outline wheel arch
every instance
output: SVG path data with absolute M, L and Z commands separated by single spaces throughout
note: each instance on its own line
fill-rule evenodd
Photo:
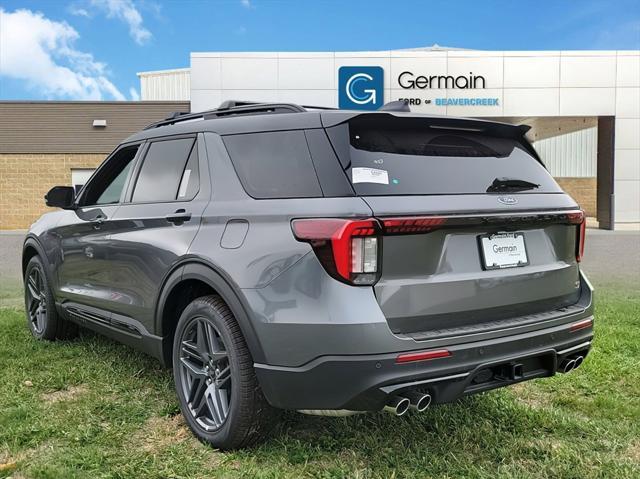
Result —
M 40 256 L 46 269 L 47 258 L 42 247 L 36 239 L 32 236 L 28 236 L 25 240 L 22 251 L 22 256 L 21 269 L 24 281 L 24 275 L 28 264 L 31 259 L 32 258 L 37 255 Z
M 188 259 L 177 266 L 168 276 L 164 283 L 156 304 L 154 323 L 155 334 L 162 337 L 163 362 L 170 366 L 173 341 L 173 336 L 178 319 L 171 315 L 176 301 L 180 304 L 180 295 L 196 288 L 195 296 L 188 296 L 190 301 L 205 294 L 218 294 L 225 302 L 233 314 L 241 330 L 254 361 L 259 362 L 264 361 L 264 353 L 260 342 L 254 329 L 238 288 L 232 286 L 232 282 L 213 266 L 200 260 Z

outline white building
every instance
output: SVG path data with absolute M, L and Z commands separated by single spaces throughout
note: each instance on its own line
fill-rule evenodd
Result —
M 435 46 L 421 49 L 368 52 L 308 52 L 240 53 L 204 52 L 191 53 L 190 69 L 140 73 L 142 100 L 190 100 L 192 112 L 215 108 L 224 100 L 233 100 L 293 102 L 298 104 L 336 107 L 344 101 L 351 102 L 351 107 L 370 109 L 373 105 L 372 96 L 377 104 L 402 99 L 409 100 L 413 111 L 442 115 L 484 117 L 532 125 L 530 136 L 548 167 L 564 188 L 578 200 L 590 216 L 596 216 L 602 228 L 623 228 L 640 223 L 640 51 L 484 51 L 449 49 Z M 356 98 L 345 96 L 348 85 L 340 74 L 341 67 L 380 67 L 380 78 L 370 82 L 371 75 L 360 78 L 359 87 L 352 91 Z M 342 71 L 354 72 L 357 68 Z

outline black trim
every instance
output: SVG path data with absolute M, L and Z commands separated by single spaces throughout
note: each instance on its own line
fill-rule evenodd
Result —
M 190 114 L 173 114 L 169 117 L 161 121 L 150 124 L 144 129 L 146 130 L 163 126 L 172 125 L 180 122 L 197 119 L 202 119 L 206 120 L 235 115 L 252 115 L 307 112 L 306 109 L 298 105 L 291 103 L 261 103 L 242 101 L 229 100 L 224 102 L 216 109 Z
M 445 403 L 454 401 L 462 396 L 509 385 L 534 378 L 554 375 L 563 358 L 580 354 L 586 357 L 593 337 L 593 328 L 570 332 L 568 323 L 557 327 L 491 340 L 448 346 L 451 357 L 400 364 L 396 363 L 397 353 L 349 356 L 326 356 L 318 358 L 301 367 L 286 367 L 255 364 L 256 372 L 266 398 L 272 406 L 285 409 L 344 409 L 358 411 L 379 411 L 386 403 L 390 395 L 410 390 L 418 390 L 431 393 L 434 403 Z M 516 377 L 505 377 L 501 370 L 515 365 L 523 365 L 522 374 Z M 474 382 L 487 368 L 493 372 L 487 380 Z
M 162 361 L 162 338 L 150 333 L 141 322 L 127 316 L 112 313 L 108 311 L 71 302 L 65 302 L 57 305 L 57 309 L 69 320 L 75 323 L 104 335 L 124 344 L 137 349 Z
M 154 333 L 162 337 L 163 343 L 163 352 L 161 356 L 167 365 L 171 361 L 172 339 L 167 337 L 167 332 L 162 330 L 163 314 L 167 300 L 173 289 L 185 280 L 195 279 L 207 284 L 219 294 L 231 310 L 235 317 L 246 341 L 254 361 L 265 361 L 265 355 L 263 349 L 247 312 L 249 310 L 242 300 L 242 296 L 230 278 L 212 264 L 198 257 L 184 257 L 166 276 L 156 301 L 154 328 Z M 175 318 L 176 323 L 180 318 Z

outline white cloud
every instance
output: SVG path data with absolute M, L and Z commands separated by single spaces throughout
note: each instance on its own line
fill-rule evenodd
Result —
M 90 4 L 106 13 L 108 18 L 115 18 L 124 22 L 128 25 L 130 35 L 137 43 L 141 45 L 151 39 L 152 35 L 150 31 L 143 26 L 143 17 L 131 0 L 90 0 Z
M 137 90 L 133 87 L 132 86 L 129 90 L 129 93 L 132 101 L 140 101 L 140 95 Z
M 241 0 L 241 5 L 246 8 L 249 9 L 253 8 L 253 6 L 251 2 L 251 0 Z
M 90 18 L 91 16 L 87 10 L 83 8 L 73 5 L 71 5 L 68 9 L 69 13 L 76 16 L 81 16 L 86 18 Z
M 76 30 L 65 22 L 59 22 L 48 19 L 41 13 L 23 9 L 7 12 L 0 8 L 0 76 L 26 81 L 28 87 L 41 91 L 44 97 L 80 100 L 101 100 L 105 98 L 120 100 L 125 100 L 124 96 L 108 78 L 106 65 L 95 60 L 91 54 L 77 50 L 73 45 L 79 36 Z

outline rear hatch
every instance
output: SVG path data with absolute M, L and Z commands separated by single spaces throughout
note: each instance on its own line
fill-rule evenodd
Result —
M 356 115 L 336 125 L 327 124 L 327 133 L 357 195 L 364 199 L 383 226 L 384 234 L 380 252 L 381 277 L 374 287 L 378 302 L 393 332 L 428 337 L 454 335 L 479 328 L 503 328 L 506 320 L 539 321 L 543 312 L 552 312 L 576 303 L 581 295 L 577 254 L 583 217 L 574 201 L 560 189 L 525 138 L 526 128 L 483 121 L 409 116 L 376 113 Z

